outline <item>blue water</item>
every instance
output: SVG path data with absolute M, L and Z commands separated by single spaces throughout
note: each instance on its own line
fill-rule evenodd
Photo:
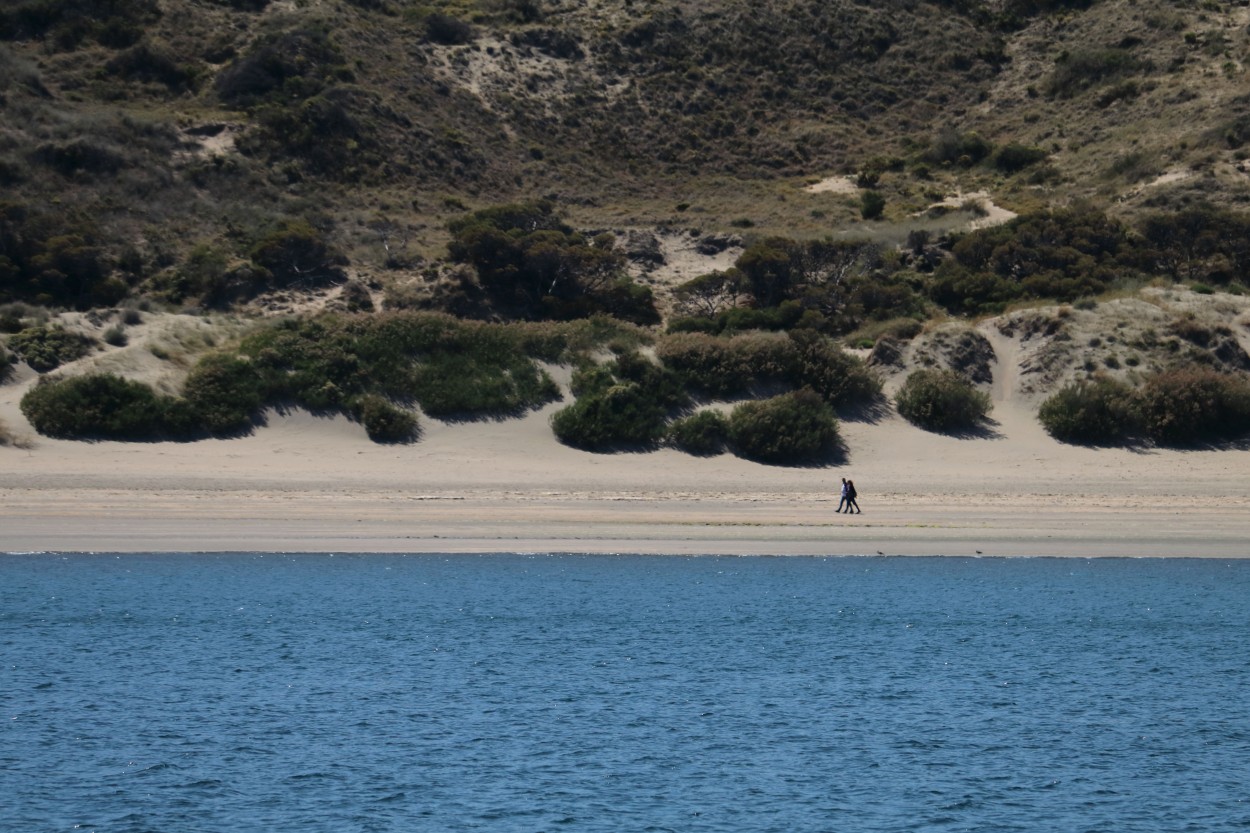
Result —
M 333 831 L 752 831 L 1250 831 L 1250 561 L 1148 560 L 302 555 L 0 556 L 0 831 Z

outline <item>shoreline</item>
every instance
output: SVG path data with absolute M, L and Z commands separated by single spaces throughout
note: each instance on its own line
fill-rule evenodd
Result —
M 796 499 L 776 496 L 704 497 L 469 494 L 433 497 L 377 492 L 101 489 L 0 489 L 6 515 L 0 539 L 1 552 L 191 553 L 250 552 L 291 553 L 621 553 L 651 555 L 1122 557 L 1250 558 L 1246 535 L 1250 504 L 1236 500 L 1212 507 L 1192 498 L 1164 510 L 1138 500 L 1089 496 L 1019 495 L 975 502 L 975 495 L 957 495 L 954 507 L 913 495 L 883 495 L 858 515 L 837 515 L 835 498 Z
M 667 448 L 643 453 L 591 454 L 558 444 L 546 420 L 559 403 L 517 419 L 464 424 L 427 420 L 421 442 L 403 446 L 377 445 L 345 417 L 324 418 L 300 412 L 270 415 L 265 426 L 244 437 L 188 443 L 86 443 L 36 438 L 29 448 L 0 447 L 0 552 L 617 553 L 689 555 L 888 555 L 1250 558 L 1250 448 L 1187 451 L 1099 449 L 1061 445 L 1045 434 L 1028 407 L 999 401 L 992 438 L 962 439 L 920 431 L 894 415 L 872 423 L 842 422 L 850 457 L 836 466 L 770 467 L 728 455 L 693 457 Z M 856 480 L 863 515 L 835 515 L 841 477 Z

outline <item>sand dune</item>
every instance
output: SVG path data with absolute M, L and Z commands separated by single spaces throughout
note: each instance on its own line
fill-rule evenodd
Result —
M 1152 300 L 1128 299 L 1065 314 L 1069 352 L 1057 364 L 1046 341 L 1028 335 L 1027 326 L 985 321 L 975 327 L 991 350 L 993 421 L 982 436 L 970 439 L 931 434 L 890 413 L 874 423 L 846 421 L 841 426 L 849 457 L 834 467 L 805 468 L 765 466 L 727 455 L 699 459 L 673 450 L 611 455 L 585 453 L 557 443 L 547 421 L 560 402 L 519 419 L 457 423 L 424 419 L 421 441 L 407 446 L 376 445 L 349 419 L 275 412 L 249 437 L 188 443 L 89 443 L 52 440 L 35 435 L 17 405 L 36 375 L 21 369 L 0 388 L 0 421 L 21 444 L 0 447 L 0 551 L 219 551 L 226 550 L 463 552 L 520 551 L 687 553 L 1206 556 L 1250 556 L 1250 450 L 1095 449 L 1058 444 L 1035 419 L 1039 396 L 1106 352 L 1114 332 L 1119 350 L 1135 327 L 1156 326 L 1179 311 L 1210 309 L 1241 339 L 1250 335 L 1250 302 L 1236 297 L 1207 298 L 1171 291 Z M 150 383 L 176 389 L 169 362 L 150 362 L 147 338 L 190 340 L 185 322 L 153 319 L 134 331 L 130 351 L 141 351 Z M 835 515 L 840 477 L 856 480 L 863 515 Z M 911 347 L 907 365 L 887 372 L 886 392 L 894 390 L 923 347 Z M 113 363 L 127 360 L 122 350 L 101 357 Z

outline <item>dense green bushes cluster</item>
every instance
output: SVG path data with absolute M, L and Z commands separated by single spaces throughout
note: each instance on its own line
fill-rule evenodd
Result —
M 1107 376 L 1094 379 L 1078 381 L 1062 388 L 1046 400 L 1039 409 L 1039 420 L 1050 434 L 1061 441 L 1096 445 L 1120 443 L 1135 433 L 1139 424 L 1131 387 L 1120 381 Z
M 33 369 L 40 373 L 44 373 L 54 369 L 65 363 L 76 360 L 88 354 L 95 346 L 93 340 L 80 334 L 71 332 L 56 324 L 25 329 L 11 336 L 8 342 L 9 348 L 28 364 Z
M 443 315 L 398 313 L 373 316 L 323 316 L 311 319 L 285 321 L 251 334 L 234 349 L 205 355 L 189 372 L 181 397 L 162 397 L 144 386 L 98 376 L 89 384 L 74 378 L 51 381 L 29 393 L 37 430 L 67 437 L 123 436 L 130 438 L 187 438 L 238 433 L 252 425 L 264 407 L 297 405 L 316 411 L 343 412 L 362 422 L 371 437 L 379 441 L 406 441 L 416 436 L 419 424 L 405 403 L 418 403 L 428 414 L 449 418 L 512 415 L 559 397 L 558 387 L 534 360 L 567 359 L 567 349 L 613 333 L 611 326 L 587 321 L 558 330 L 459 321 Z M 95 429 L 93 424 L 116 409 L 124 415 L 122 422 Z
M 895 404 L 900 415 L 917 426 L 937 432 L 957 432 L 973 430 L 981 425 L 991 410 L 991 402 L 988 394 L 978 389 L 965 377 L 955 371 L 943 369 L 924 369 L 911 372 L 895 396 Z
M 955 312 L 1000 312 L 1008 302 L 1024 297 L 1066 300 L 1099 293 L 1127 273 L 1136 274 L 1134 256 L 1127 229 L 1096 209 L 1080 207 L 1046 211 L 1019 217 L 1006 224 L 964 235 L 952 246 L 952 257 L 940 264 L 929 285 L 929 294 L 936 302 Z
M 114 305 L 130 291 L 127 282 L 114 274 L 114 264 L 105 251 L 99 231 L 94 222 L 74 211 L 52 213 L 31 208 L 20 203 L 0 201 L 0 302 L 29 301 L 43 305 L 81 308 Z
M 555 398 L 559 393 L 549 376 L 535 365 L 518 332 L 510 327 L 469 322 L 432 314 L 393 313 L 375 316 L 329 316 L 285 322 L 245 338 L 237 351 L 255 367 L 264 401 L 294 403 L 314 410 L 351 408 L 356 399 L 372 392 L 396 401 L 416 401 L 428 414 L 445 417 L 513 414 Z
M 952 257 L 944 261 L 927 282 L 928 296 L 946 308 L 959 313 L 994 313 L 1002 310 L 1009 302 L 1024 298 L 1068 301 L 1102 292 L 1120 282 L 1156 277 L 1225 285 L 1250 278 L 1250 214 L 1197 205 L 1175 212 L 1161 212 L 1144 217 L 1136 227 L 1128 227 L 1089 205 L 1023 215 L 1001 226 L 975 231 L 957 238 L 952 247 Z
M 0 10 L 0 39 L 31 38 L 47 38 L 60 49 L 72 49 L 87 41 L 94 41 L 106 46 L 117 48 L 128 46 L 141 39 L 144 27 L 159 19 L 161 13 L 157 0 L 111 0 L 105 3 L 94 0 L 8 0 Z
M 1238 439 L 1250 433 L 1250 377 L 1243 373 L 1224 373 L 1205 366 L 1184 366 L 1151 375 L 1137 388 L 1107 378 L 1074 382 L 1052 395 L 1039 409 L 1039 420 L 1051 435 L 1064 442 L 1099 444 L 1120 444 L 1144 438 L 1162 445 L 1181 446 Z
M 804 389 L 766 399 L 744 402 L 735 407 L 729 419 L 729 439 L 738 455 L 763 462 L 786 464 L 821 462 L 839 452 L 840 440 L 837 420 L 832 408 L 817 393 Z
M 729 439 L 729 422 L 723 413 L 713 410 L 703 410 L 688 416 L 676 419 L 668 426 L 666 438 L 669 445 L 690 454 L 698 456 L 707 456 L 719 454 L 724 450 Z
M 152 440 L 168 436 L 172 427 L 177 435 L 187 413 L 177 400 L 157 394 L 147 385 L 110 375 L 88 375 L 53 381 L 45 379 L 30 389 L 20 402 L 21 411 L 39 433 L 49 437 L 75 439 Z
M 610 235 L 601 235 L 589 240 L 557 218 L 552 202 L 544 202 L 498 206 L 473 213 L 450 223 L 449 253 L 453 261 L 474 265 L 482 287 L 498 309 L 519 318 L 566 320 L 604 313 L 641 324 L 657 323 L 659 319 L 650 289 L 632 282 L 625 273 L 625 256 Z
M 754 242 L 739 256 L 733 270 L 699 277 L 676 289 L 689 316 L 669 323 L 672 331 L 720 333 L 749 329 L 815 329 L 834 334 L 847 333 L 869 320 L 881 320 L 922 313 L 926 301 L 908 282 L 898 263 L 876 244 L 827 240 L 798 241 L 780 237 L 770 237 Z M 740 293 L 751 298 L 750 308 L 730 306 Z
M 773 387 L 810 388 L 833 407 L 849 407 L 869 405 L 881 395 L 881 381 L 862 360 L 843 351 L 828 338 L 805 331 L 796 331 L 787 336 L 758 333 L 727 338 L 695 333 L 672 334 L 661 339 L 656 348 L 657 357 L 681 377 L 686 386 L 702 395 L 725 398 L 748 396 L 762 388 Z
M 789 337 L 765 333 L 726 339 L 700 334 L 668 335 L 656 348 L 660 365 L 632 352 L 605 364 L 588 366 L 575 373 L 572 387 L 576 402 L 554 414 L 551 424 L 558 439 L 572 446 L 596 451 L 651 448 L 663 442 L 696 455 L 716 454 L 727 447 L 744 457 L 778 463 L 817 462 L 836 450 L 839 442 L 833 408 L 868 404 L 880 397 L 880 382 L 860 360 L 841 351 L 825 337 L 807 333 Z M 738 404 L 728 417 L 711 409 L 688 415 L 693 393 L 714 397 L 764 396 Z M 770 399 L 764 391 L 792 388 Z
M 571 387 L 576 401 L 553 415 L 551 422 L 554 433 L 561 442 L 584 450 L 605 451 L 654 447 L 665 435 L 669 415 L 689 404 L 689 397 L 674 372 L 651 362 L 637 353 L 627 353 L 606 364 L 579 369 L 574 376 Z

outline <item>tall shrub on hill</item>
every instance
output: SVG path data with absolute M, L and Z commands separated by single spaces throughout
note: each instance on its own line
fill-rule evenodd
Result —
M 452 239 L 448 248 L 451 260 L 474 265 L 481 285 L 497 308 L 522 318 L 567 320 L 605 313 L 641 324 L 657 323 L 659 319 L 650 290 L 631 281 L 625 273 L 625 256 L 609 234 L 587 239 L 557 218 L 553 203 L 544 201 L 536 203 L 505 205 L 479 211 L 449 223 Z
M 113 263 L 104 248 L 101 234 L 93 220 L 73 210 L 53 213 L 15 202 L 0 201 L 0 302 L 24 301 L 82 309 L 93 306 L 116 304 L 130 291 L 126 282 L 113 276 Z
M 1136 273 L 1127 230 L 1096 208 L 1078 207 L 1023 215 L 1002 226 L 975 231 L 961 237 L 952 247 L 953 257 L 942 262 L 928 283 L 930 298 L 952 311 L 963 313 L 998 312 L 1009 302 L 1021 298 L 1069 300 L 1102 292 L 1117 279 Z

